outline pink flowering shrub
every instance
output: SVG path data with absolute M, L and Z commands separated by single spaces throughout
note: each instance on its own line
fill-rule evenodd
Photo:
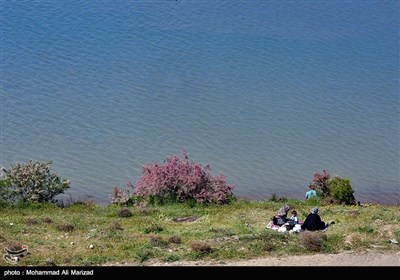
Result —
M 330 191 L 329 186 L 329 184 L 330 174 L 328 170 L 323 170 L 323 172 L 321 173 L 316 173 L 314 174 L 312 183 L 316 188 L 317 190 L 321 191 L 323 196 L 328 196 Z
M 143 166 L 142 174 L 135 186 L 129 183 L 130 186 L 134 188 L 134 194 L 143 197 L 156 197 L 162 201 L 171 200 L 182 202 L 182 201 L 193 200 L 200 203 L 209 203 L 222 204 L 227 202 L 233 197 L 232 190 L 234 186 L 226 183 L 225 179 L 223 175 L 213 176 L 208 165 L 203 168 L 201 165 L 190 160 L 185 149 L 182 149 L 182 157 L 175 155 L 168 157 L 163 164 L 147 164 Z

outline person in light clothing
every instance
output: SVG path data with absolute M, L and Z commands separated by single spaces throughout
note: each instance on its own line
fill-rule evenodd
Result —
M 309 186 L 310 190 L 305 193 L 305 200 L 307 200 L 312 197 L 317 197 L 317 192 L 315 190 L 315 186 L 311 184 Z
M 292 211 L 292 216 L 290 217 L 290 221 L 291 220 L 295 223 L 293 224 L 298 224 L 299 222 L 297 214 L 297 211 L 295 210 Z

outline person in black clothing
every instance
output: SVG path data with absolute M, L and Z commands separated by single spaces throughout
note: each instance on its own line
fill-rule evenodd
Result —
M 304 222 L 301 227 L 302 230 L 316 231 L 317 230 L 323 230 L 329 226 L 330 225 L 323 222 L 318 214 L 318 208 L 313 208 L 311 211 L 311 212 L 306 218 Z

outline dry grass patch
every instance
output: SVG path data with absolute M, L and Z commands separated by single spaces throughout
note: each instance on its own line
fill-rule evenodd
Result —
M 154 235 L 149 238 L 149 242 L 151 246 L 156 247 L 164 247 L 168 246 L 169 242 L 165 240 L 160 236 Z
M 37 219 L 32 218 L 28 218 L 25 220 L 25 224 L 29 226 L 38 225 L 39 223 Z
M 109 227 L 110 230 L 112 231 L 123 230 L 123 229 L 120 222 L 118 221 L 114 221 Z
M 6 248 L 12 251 L 19 251 L 23 249 L 23 244 L 19 243 L 21 242 L 14 241 L 12 241 L 8 243 L 6 247 L 8 247 Z
M 348 234 L 345 238 L 345 241 L 343 241 L 347 244 L 352 245 L 360 243 L 362 240 L 363 239 L 362 234 L 358 233 L 352 233 Z
M 146 234 L 153 233 L 158 233 L 163 231 L 164 229 L 163 227 L 157 224 L 151 224 L 151 225 L 145 228 L 144 231 Z
M 67 223 L 63 224 L 60 224 L 56 226 L 56 229 L 60 231 L 70 232 L 74 230 L 75 229 L 74 225 Z
M 47 217 L 44 217 L 46 218 L 43 218 L 43 222 L 49 224 L 53 222 L 51 218 Z
M 351 216 L 356 216 L 360 215 L 360 212 L 355 210 L 350 210 L 346 212 L 346 215 Z
M 128 208 L 123 208 L 119 210 L 117 215 L 119 216 L 117 217 L 123 217 L 121 218 L 127 217 L 131 217 L 132 215 L 131 209 L 130 211 Z
M 396 238 L 397 237 L 395 233 L 400 231 L 400 224 L 389 224 L 378 228 L 377 231 L 381 237 L 394 238 Z
M 177 217 L 172 219 L 172 221 L 177 222 L 192 222 L 197 220 L 199 218 L 196 216 L 190 216 L 188 217 L 179 217 L 179 218 Z
M 300 244 L 309 251 L 312 252 L 318 252 L 322 250 L 324 240 L 326 240 L 326 235 L 322 233 L 318 232 L 317 232 L 306 231 L 301 233 L 300 240 Z
M 169 242 L 172 243 L 177 244 L 181 244 L 182 241 L 180 237 L 178 236 L 172 236 L 169 238 Z
M 192 242 L 190 246 L 193 251 L 203 254 L 207 254 L 212 252 L 213 250 L 211 246 L 207 243 L 203 242 Z

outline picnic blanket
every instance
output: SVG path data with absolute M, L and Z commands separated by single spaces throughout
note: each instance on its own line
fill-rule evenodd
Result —
M 288 223 L 283 224 L 282 226 L 276 225 L 271 221 L 267 224 L 266 228 L 273 230 L 277 230 L 279 232 L 288 232 L 292 233 L 295 232 L 299 232 L 303 231 L 301 228 L 301 224 L 295 224 L 294 227 L 290 228 Z
M 285 232 L 294 233 L 301 232 L 305 231 L 301 229 L 302 222 L 298 223 L 300 224 L 295 224 L 293 228 L 289 229 L 288 225 L 290 224 L 286 223 L 281 226 L 273 224 L 273 223 L 271 220 L 266 226 L 266 228 L 280 232 Z M 327 231 L 328 227 L 329 229 L 329 223 L 328 226 L 324 229 L 319 231 L 323 232 Z

